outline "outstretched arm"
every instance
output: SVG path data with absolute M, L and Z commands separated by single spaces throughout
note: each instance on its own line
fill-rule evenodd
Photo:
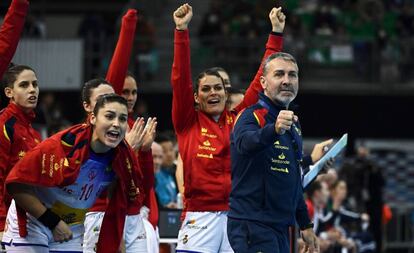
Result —
M 16 183 L 12 183 L 8 185 L 8 191 L 15 201 L 17 205 L 40 221 L 43 224 L 51 230 L 55 241 L 60 242 L 67 241 L 72 239 L 72 232 L 69 226 L 58 216 L 50 210 L 46 208 L 36 196 L 33 192 L 32 187 L 28 185 Z
M 29 2 L 26 0 L 13 0 L 4 19 L 3 23 L 0 30 L 0 78 L 7 69 L 10 62 L 13 57 L 17 47 L 21 33 L 23 29 L 29 5 Z
M 123 88 L 124 83 L 127 72 L 134 39 L 137 20 L 137 11 L 134 9 L 129 9 L 122 19 L 121 29 L 116 47 L 110 64 L 108 70 L 106 77 L 107 81 L 112 84 L 116 94 L 121 95 Z
M 257 102 L 258 98 L 258 95 L 263 89 L 260 83 L 260 77 L 263 72 L 263 64 L 266 58 L 272 54 L 281 51 L 283 46 L 283 38 L 282 36 L 285 24 L 285 16 L 280 7 L 278 8 L 273 8 L 269 14 L 269 18 L 272 25 L 272 31 L 268 38 L 266 45 L 266 49 L 260 65 L 259 69 L 249 87 L 247 90 L 243 100 L 234 110 L 238 112 L 247 107 Z
M 283 110 L 280 111 L 274 124 L 269 123 L 265 125 L 265 121 L 258 111 L 250 112 L 252 111 L 245 111 L 241 113 L 234 127 L 234 141 L 236 149 L 242 154 L 251 154 L 262 151 L 274 142 L 279 135 L 283 135 L 286 131 L 290 129 L 294 121 L 298 121 L 298 117 L 291 111 Z
M 178 133 L 182 132 L 191 125 L 195 118 L 194 100 L 192 88 L 190 60 L 190 50 L 188 26 L 193 14 L 191 5 L 185 4 L 181 6 L 174 12 L 173 17 L 176 27 L 174 38 L 174 57 L 171 78 L 171 82 L 173 91 L 172 112 L 172 119 L 175 130 Z

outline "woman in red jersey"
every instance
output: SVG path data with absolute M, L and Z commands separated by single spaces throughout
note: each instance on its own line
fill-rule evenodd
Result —
M 0 191 L 0 231 L 3 232 L 8 208 L 10 204 L 10 198 L 5 194 L 4 185 L 5 179 L 12 168 L 20 159 L 24 157 L 27 152 L 35 147 L 41 141 L 41 136 L 36 130 L 32 128 L 31 123 L 35 117 L 34 110 L 37 104 L 39 93 L 38 81 L 35 73 L 33 69 L 27 66 L 21 65 L 17 65 L 10 68 L 5 72 L 3 80 L 5 94 L 10 100 L 8 106 L 0 112 Z
M 224 82 L 219 73 L 212 68 L 203 72 L 197 77 L 193 90 L 191 78 L 189 34 L 188 27 L 193 14 L 191 6 L 185 3 L 175 11 L 173 16 L 176 27 L 174 42 L 174 60 L 172 70 L 171 82 L 173 91 L 172 118 L 184 167 L 185 208 L 187 212 L 182 226 L 178 236 L 177 252 L 233 252 L 228 241 L 226 229 L 227 223 L 227 212 L 229 208 L 229 195 L 231 188 L 230 153 L 230 135 L 237 113 L 244 108 L 257 102 L 258 94 L 262 89 L 259 79 L 262 73 L 262 67 L 260 67 L 255 77 L 251 83 L 242 102 L 232 111 L 225 109 L 227 95 L 225 91 Z M 285 15 L 280 11 L 273 11 L 269 17 L 272 24 L 272 31 L 266 44 L 265 59 L 268 55 L 282 50 L 282 34 L 285 23 Z M 196 101 L 197 108 L 193 107 Z
M 124 140 L 127 127 L 127 103 L 125 99 L 115 94 L 108 94 L 98 98 L 96 104 L 87 124 L 79 124 L 62 131 L 54 135 L 38 145 L 13 167 L 6 180 L 6 188 L 14 200 L 7 215 L 7 224 L 3 238 L 3 242 L 8 252 L 28 252 L 32 253 L 55 252 L 83 252 L 82 246 L 85 214 L 95 201 L 102 191 L 110 188 L 110 198 L 102 225 L 100 238 L 95 251 L 113 253 L 118 252 L 123 234 L 124 223 L 128 208 L 133 203 L 144 198 L 143 192 L 142 175 L 137 169 L 138 165 L 134 152 Z

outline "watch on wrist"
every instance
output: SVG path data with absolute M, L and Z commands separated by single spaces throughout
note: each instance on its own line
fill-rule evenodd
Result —
M 301 231 L 311 228 L 312 230 L 314 226 L 314 222 L 313 224 L 312 222 L 300 228 Z

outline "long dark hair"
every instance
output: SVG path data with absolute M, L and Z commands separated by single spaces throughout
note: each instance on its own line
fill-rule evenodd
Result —
M 110 94 L 107 94 L 99 96 L 96 103 L 93 112 L 96 117 L 99 111 L 99 110 L 107 104 L 109 103 L 116 102 L 123 105 L 128 109 L 127 100 L 124 98 L 114 93 Z
M 111 84 L 106 80 L 102 78 L 97 78 L 88 81 L 83 85 L 81 95 L 82 102 L 84 102 L 88 104 L 90 104 L 90 100 L 92 92 L 92 90 L 96 88 L 100 85 L 102 84 L 111 86 Z
M 195 81 L 195 86 L 194 84 L 193 91 L 194 93 L 198 93 L 199 83 L 200 85 L 200 80 L 206 76 L 215 76 L 219 78 L 220 78 L 221 82 L 223 86 L 223 90 L 225 88 L 224 84 L 224 80 L 223 79 L 220 75 L 217 69 L 217 67 L 212 67 L 214 68 L 210 68 L 206 70 L 205 70 L 198 75 Z
M 19 75 L 20 74 L 25 70 L 29 70 L 35 72 L 31 67 L 24 65 L 15 65 L 11 63 L 9 66 L 9 67 L 5 73 L 3 75 L 2 80 L 2 84 L 3 88 L 10 87 L 8 88 L 13 88 L 14 83 Z

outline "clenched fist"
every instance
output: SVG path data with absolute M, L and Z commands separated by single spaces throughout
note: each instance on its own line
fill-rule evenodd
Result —
M 284 13 L 282 12 L 282 8 L 280 7 L 278 8 L 273 8 L 269 14 L 269 18 L 271 22 L 272 26 L 272 31 L 275 32 L 282 33 L 284 29 L 285 25 L 285 21 L 286 17 Z
M 179 30 L 186 30 L 188 27 L 189 22 L 190 22 L 193 15 L 192 7 L 187 3 L 182 5 L 178 8 L 176 10 L 173 14 L 173 18 L 176 25 L 176 29 Z
M 275 124 L 275 130 L 277 134 L 282 135 L 288 130 L 290 130 L 291 126 L 296 122 L 298 121 L 298 117 L 296 115 L 295 116 L 293 111 L 285 110 L 281 110 L 278 115 Z

